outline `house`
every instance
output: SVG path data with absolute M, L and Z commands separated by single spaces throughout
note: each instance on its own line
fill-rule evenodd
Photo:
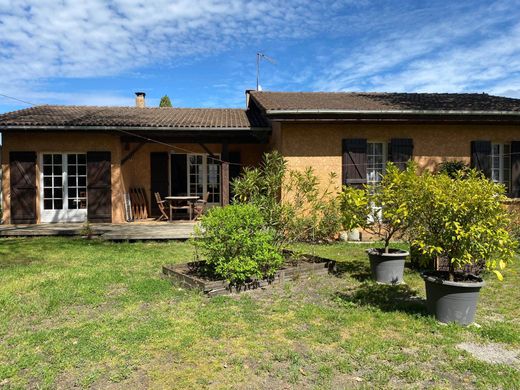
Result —
M 258 164 L 264 152 L 277 149 L 284 155 L 290 168 L 301 169 L 310 166 L 324 179 L 331 172 L 338 173 L 337 184 L 358 185 L 377 182 L 388 160 L 401 165 L 413 158 L 422 169 L 435 169 L 441 161 L 462 160 L 481 170 L 490 178 L 505 185 L 511 197 L 520 197 L 520 100 L 483 94 L 375 93 L 303 93 L 246 91 L 246 109 L 145 108 L 145 93 L 136 93 L 136 107 L 39 106 L 0 115 L 0 129 L 3 139 L 2 167 L 4 174 L 2 186 L 4 219 L 5 223 L 32 223 L 85 221 L 121 223 L 125 221 L 125 193 L 136 187 L 144 188 L 151 212 L 157 214 L 157 208 L 152 193 L 201 196 L 209 191 L 209 204 L 228 204 L 230 197 L 229 182 L 240 173 L 242 167 Z

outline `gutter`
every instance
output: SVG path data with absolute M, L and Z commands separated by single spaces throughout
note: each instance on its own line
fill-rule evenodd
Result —
M 234 131 L 238 132 L 249 131 L 271 131 L 270 127 L 253 127 L 247 128 L 225 127 L 210 127 L 206 128 L 192 127 L 143 127 L 113 126 L 43 126 L 35 125 L 31 126 L 25 125 L 8 125 L 6 126 L 0 126 L 0 131 L 5 130 L 44 130 L 53 131 L 66 130 L 83 131 L 87 130 L 92 131 L 165 131 L 193 131 L 197 132 L 202 131 Z
M 466 111 L 450 110 L 446 111 L 438 110 L 431 111 L 427 110 L 355 110 L 333 109 L 289 109 L 287 110 L 277 109 L 266 110 L 266 115 L 292 115 L 309 114 L 307 115 L 316 114 L 345 114 L 378 115 L 382 114 L 387 115 L 401 115 L 405 114 L 416 115 L 473 115 L 471 116 L 479 115 L 483 116 L 494 115 L 520 117 L 520 112 L 504 111 Z

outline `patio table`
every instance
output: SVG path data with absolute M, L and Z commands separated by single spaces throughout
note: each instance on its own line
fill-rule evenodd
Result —
M 168 201 L 170 208 L 170 222 L 172 221 L 173 213 L 173 209 L 188 209 L 189 218 L 190 222 L 192 218 L 192 204 L 201 198 L 198 196 L 166 196 L 164 199 Z

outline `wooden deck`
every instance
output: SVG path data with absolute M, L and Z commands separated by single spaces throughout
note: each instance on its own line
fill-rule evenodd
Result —
M 94 235 L 106 240 L 115 241 L 138 240 L 185 240 L 191 237 L 194 230 L 195 222 L 164 222 L 135 223 L 113 224 L 91 224 Z M 53 236 L 79 236 L 82 228 L 84 224 L 78 223 L 54 223 L 52 224 L 20 225 L 0 225 L 0 237 Z

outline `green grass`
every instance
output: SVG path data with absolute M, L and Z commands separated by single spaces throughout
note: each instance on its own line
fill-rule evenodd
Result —
M 366 245 L 340 244 L 322 246 L 298 245 L 295 249 L 339 260 L 339 275 L 307 278 L 255 293 L 209 299 L 198 293 L 176 287 L 161 276 L 161 265 L 194 259 L 192 249 L 187 243 L 140 243 L 118 244 L 62 238 L 0 239 L 0 388 L 110 387 L 115 388 L 324 388 L 520 388 L 520 373 L 517 368 L 483 363 L 456 348 L 457 343 L 468 341 L 479 343 L 498 342 L 512 349 L 520 349 L 520 265 L 518 261 L 507 273 L 503 283 L 487 277 L 488 286 L 482 291 L 477 320 L 481 327 L 441 326 L 425 313 L 423 301 L 413 297 L 424 297 L 423 282 L 415 271 L 406 269 L 406 285 L 392 287 L 373 284 L 368 278 L 368 264 L 365 253 Z

